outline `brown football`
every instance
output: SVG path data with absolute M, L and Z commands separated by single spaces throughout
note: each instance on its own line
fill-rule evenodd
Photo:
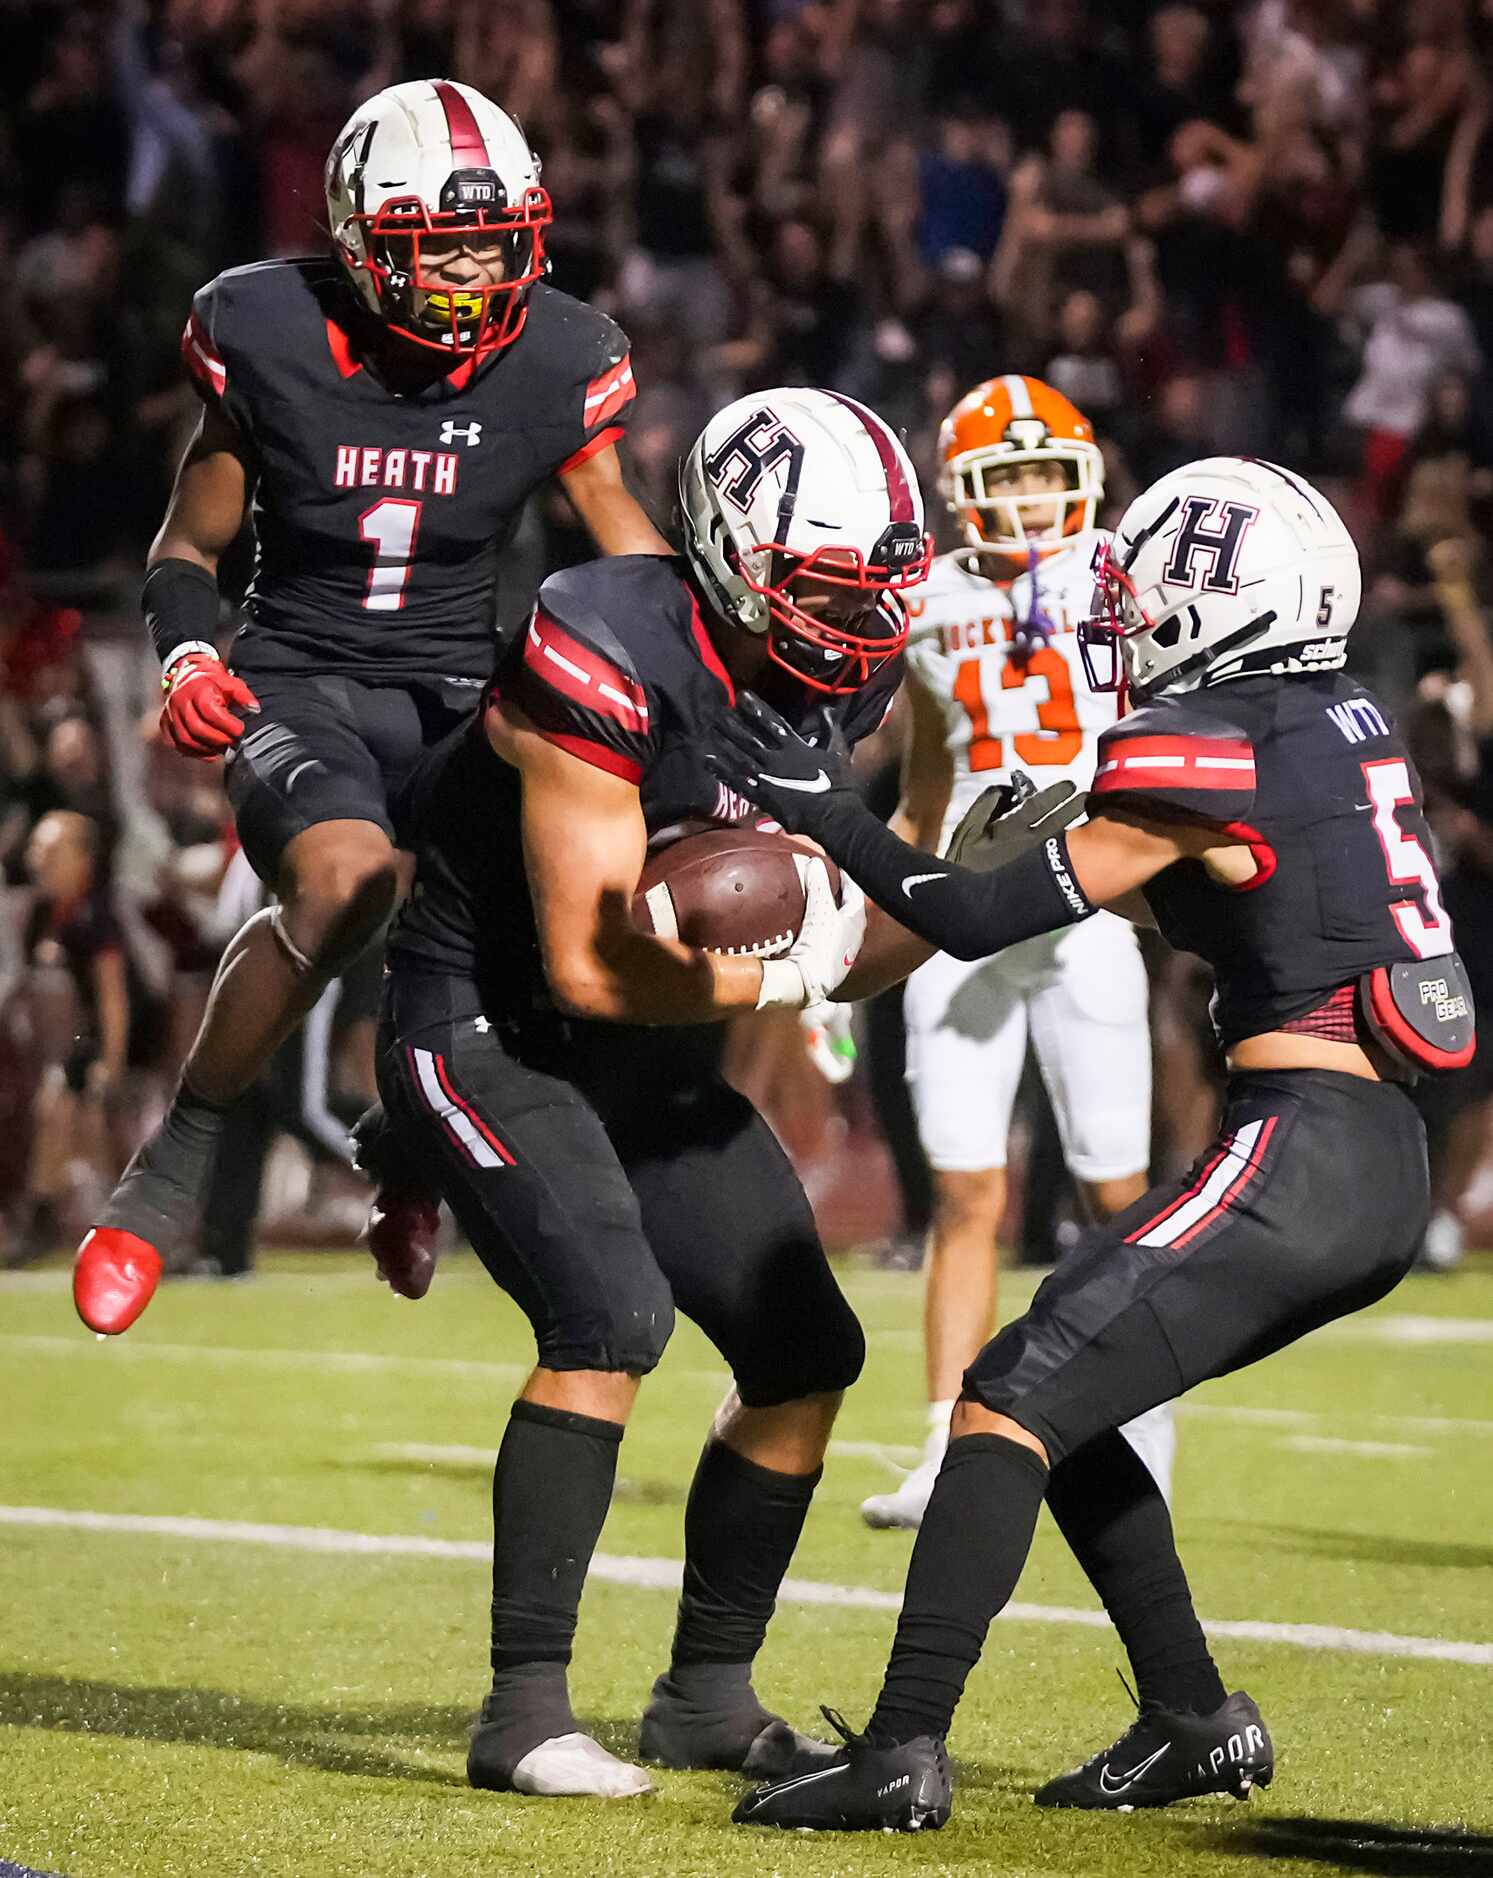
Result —
M 647 860 L 633 902 L 634 919 L 646 930 L 712 951 L 769 958 L 787 953 L 796 938 L 804 910 L 804 894 L 794 862 L 795 853 L 818 853 L 812 843 L 789 834 L 766 818 L 755 824 L 697 827 L 655 850 Z M 839 872 L 832 862 L 827 862 L 832 887 L 839 892 Z

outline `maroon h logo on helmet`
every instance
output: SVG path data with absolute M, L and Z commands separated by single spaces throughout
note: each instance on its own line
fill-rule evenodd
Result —
M 1201 496 L 1188 496 L 1181 501 L 1182 517 L 1163 576 L 1165 583 L 1198 588 L 1205 592 L 1238 594 L 1237 564 L 1247 526 L 1258 518 L 1259 510 L 1247 504 Z M 1198 581 L 1194 565 L 1200 555 L 1208 563 L 1202 579 Z
M 771 410 L 764 407 L 752 413 L 705 461 L 705 472 L 734 505 L 746 513 L 764 473 L 782 461 L 790 465 L 784 493 L 790 515 L 804 455 L 803 444 Z

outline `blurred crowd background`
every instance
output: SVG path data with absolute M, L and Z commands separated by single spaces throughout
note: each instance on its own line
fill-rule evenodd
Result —
M 197 1018 L 216 953 L 250 891 L 230 853 L 218 772 L 161 748 L 136 601 L 142 562 L 196 407 L 177 360 L 190 293 L 223 266 L 323 245 L 323 156 L 354 102 L 399 78 L 451 74 L 481 88 L 525 123 L 555 204 L 554 281 L 616 314 L 631 334 L 640 390 L 629 446 L 639 488 L 667 527 L 676 458 L 714 406 L 758 385 L 811 381 L 859 396 L 904 430 L 934 496 L 937 422 L 965 387 L 1000 370 L 1045 376 L 1093 417 L 1106 451 L 1111 515 L 1149 478 L 1212 450 L 1265 454 L 1317 478 L 1350 517 L 1366 561 L 1356 664 L 1414 728 L 1463 949 L 1493 1011 L 1493 667 L 1487 628 L 1493 502 L 1493 0 L 330 0 L 0 0 L 0 1038 L 0 1260 L 60 1245 L 159 1105 Z M 766 1097 L 840 1240 L 917 1238 L 927 1201 L 898 1088 L 896 1001 L 862 1018 L 862 1072 L 838 1091 L 814 1082 L 796 1039 L 742 1042 L 739 1072 Z M 1194 968 L 1156 962 L 1160 1163 L 1184 1159 L 1208 1130 L 1213 1072 Z M 1487 1082 L 1476 1066 L 1436 1100 L 1442 1218 L 1493 1216 L 1493 1177 L 1484 1166 Z M 355 1112 L 368 1090 L 371 973 L 326 1014 L 317 1071 L 332 1114 Z M 525 522 L 504 593 L 510 628 L 544 572 L 587 551 L 558 494 Z M 311 1182 L 279 1193 L 280 1222 L 326 1238 L 358 1210 L 333 1152 L 310 1143 Z M 1034 1242 L 1055 1210 L 1039 1104 L 1025 1133 Z M 86 1067 L 69 1061 L 81 998 L 105 1047 Z M 294 1089 L 248 1129 L 261 1159 Z

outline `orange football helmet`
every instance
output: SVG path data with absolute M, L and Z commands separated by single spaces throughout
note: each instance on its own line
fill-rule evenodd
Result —
M 971 390 L 952 410 L 940 429 L 941 491 L 971 547 L 1025 561 L 1034 549 L 1039 558 L 1058 551 L 1069 537 L 1093 527 L 1104 484 L 1103 460 L 1090 423 L 1063 394 L 1036 378 L 1011 374 L 990 379 Z M 990 473 L 1004 466 L 1055 462 L 1065 467 L 1066 487 L 1049 497 L 1000 488 Z M 1029 537 L 1023 524 L 1022 505 L 1046 499 L 1062 502 L 1059 530 L 1055 535 Z

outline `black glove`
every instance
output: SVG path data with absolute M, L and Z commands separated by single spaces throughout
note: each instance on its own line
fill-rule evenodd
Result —
M 705 755 L 706 765 L 729 786 L 757 804 L 789 831 L 813 836 L 850 796 L 859 804 L 851 767 L 840 738 L 827 739 L 828 747 L 819 747 L 791 727 L 783 717 L 754 694 L 745 691 L 739 697 L 734 711 L 722 714 L 713 728 L 714 747 Z
M 983 792 L 963 816 L 946 845 L 944 859 L 981 873 L 1000 867 L 1076 821 L 1085 813 L 1087 797 L 1070 781 L 1057 782 L 1039 793 L 1026 773 L 1015 770 L 1009 783 L 997 785 Z

